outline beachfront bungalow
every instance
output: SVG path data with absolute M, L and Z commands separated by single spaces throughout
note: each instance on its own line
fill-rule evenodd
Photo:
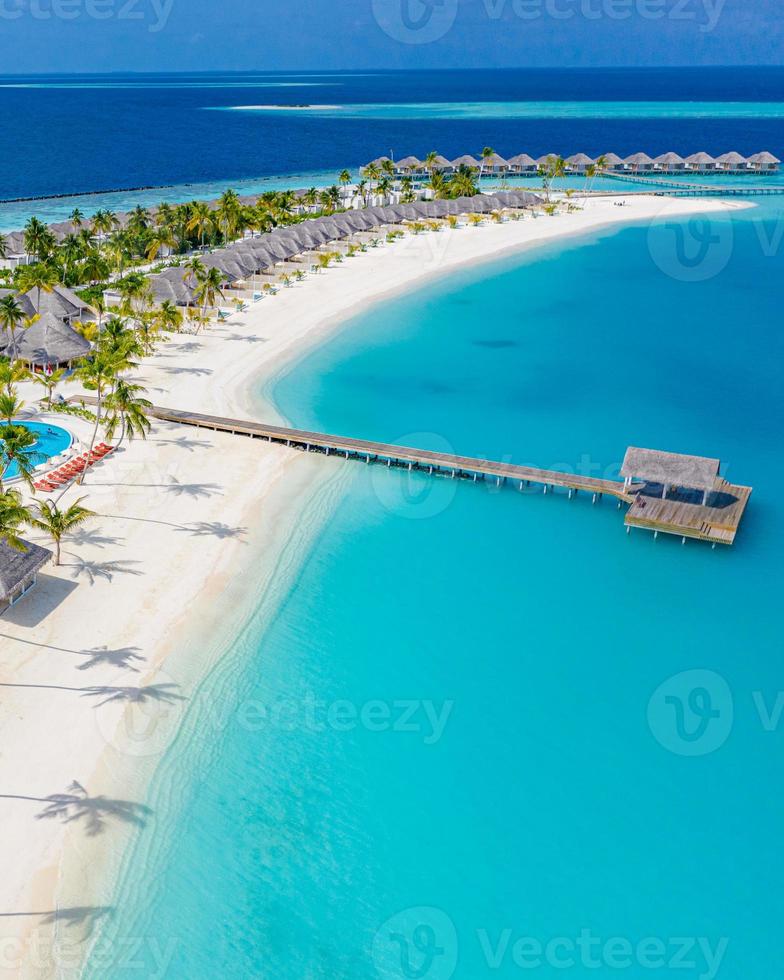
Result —
M 0 616 L 27 594 L 36 585 L 38 573 L 53 557 L 52 552 L 35 544 L 23 541 L 25 551 L 18 551 L 5 542 L 0 542 Z
M 748 158 L 748 166 L 750 170 L 762 173 L 772 173 L 777 171 L 781 162 L 780 160 L 768 151 L 764 151 L 753 155 Z
M 602 170 L 610 172 L 624 172 L 626 169 L 626 165 L 623 159 L 614 153 L 607 153 L 596 159 L 603 159 L 603 165 Z
M 655 171 L 668 172 L 677 172 L 685 170 L 686 165 L 684 159 L 679 155 L 671 151 L 655 157 L 653 161 Z
M 652 171 L 653 167 L 653 159 L 643 152 L 638 152 L 625 158 L 626 169 L 633 173 L 647 173 Z
M 535 160 L 530 156 L 524 153 L 508 158 L 509 174 L 536 174 L 538 168 Z
M 392 161 L 390 157 L 382 156 L 371 161 L 365 166 L 374 166 L 383 172 L 384 167 L 390 164 L 395 165 L 393 159 Z
M 745 157 L 734 151 L 723 154 L 716 158 L 716 166 L 718 170 L 726 172 L 742 172 L 748 170 L 748 162 Z
M 577 153 L 566 158 L 565 162 L 570 173 L 584 174 L 587 168 L 595 165 L 595 161 L 587 155 L 583 153 Z
M 0 290 L 0 299 L 13 293 L 26 319 L 49 313 L 68 324 L 92 322 L 97 318 L 91 308 L 72 290 L 62 285 L 56 285 L 49 291 L 33 289 L 23 294 L 16 294 L 13 290 L 5 289 Z
M 68 324 L 48 310 L 41 314 L 39 319 L 28 328 L 15 331 L 13 337 L 9 329 L 0 336 L 0 350 L 7 356 L 20 360 L 35 369 L 54 370 L 60 367 L 70 367 L 73 363 L 86 355 L 91 349 L 91 344 Z
M 690 155 L 685 159 L 686 169 L 691 172 L 710 173 L 716 171 L 716 160 L 704 151 Z

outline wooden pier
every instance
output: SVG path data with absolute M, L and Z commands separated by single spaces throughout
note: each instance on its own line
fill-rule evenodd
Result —
M 699 492 L 685 488 L 627 476 L 624 481 L 607 479 L 370 441 L 162 407 L 155 406 L 147 411 L 150 416 L 163 421 L 267 441 L 302 451 L 426 473 L 430 475 L 471 481 L 490 480 L 500 487 L 506 485 L 522 492 L 536 485 L 546 494 L 556 488 L 566 491 L 570 499 L 580 492 L 591 494 L 595 504 L 605 495 L 616 498 L 619 507 L 629 505 L 626 520 L 627 532 L 636 527 L 677 536 L 726 545 L 733 544 L 752 489 L 733 485 L 719 477 L 711 478 L 710 486 L 693 481 Z M 684 474 L 683 463 L 714 464 L 718 473 L 718 461 L 656 452 L 656 460 L 675 461 L 678 474 Z M 97 400 L 91 396 L 73 396 L 68 400 L 76 404 L 95 405 Z M 629 449 L 627 461 L 632 453 L 647 453 L 651 451 Z

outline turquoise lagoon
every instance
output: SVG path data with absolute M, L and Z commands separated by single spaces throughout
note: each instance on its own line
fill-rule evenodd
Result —
M 155 814 L 130 850 L 88 976 L 189 978 L 462 978 L 542 976 L 769 978 L 778 974 L 783 899 L 778 864 L 782 818 L 782 738 L 774 705 L 781 687 L 782 353 L 778 291 L 784 264 L 776 233 L 782 215 L 768 205 L 733 217 L 603 231 L 459 273 L 366 311 L 275 379 L 269 390 L 280 412 L 298 425 L 541 465 L 614 474 L 629 443 L 721 456 L 728 477 L 756 487 L 747 519 L 732 551 L 623 531 L 623 514 L 609 501 L 526 494 L 323 460 L 324 473 L 344 478 L 346 491 L 270 616 L 263 602 L 191 702 L 180 734 L 158 769 L 147 800 Z M 212 724 L 217 704 L 225 724 Z

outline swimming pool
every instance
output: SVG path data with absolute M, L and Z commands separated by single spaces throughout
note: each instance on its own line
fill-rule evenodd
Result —
M 73 437 L 70 432 L 58 426 L 48 423 L 44 423 L 14 420 L 14 424 L 22 426 L 32 432 L 36 437 L 36 442 L 31 446 L 31 450 L 35 454 L 34 465 L 39 465 L 67 450 L 73 442 Z M 10 480 L 16 478 L 19 474 L 17 463 L 12 463 L 3 474 L 3 479 Z

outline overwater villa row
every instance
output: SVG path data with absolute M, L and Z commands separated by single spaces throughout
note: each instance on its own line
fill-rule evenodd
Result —
M 714 158 L 706 152 L 699 152 L 683 157 L 674 152 L 667 152 L 655 157 L 639 152 L 623 158 L 612 152 L 593 158 L 581 152 L 564 158 L 565 172 L 572 174 L 585 174 L 590 167 L 598 171 L 617 174 L 694 173 L 749 174 L 764 175 L 778 172 L 781 161 L 770 152 L 764 151 L 745 157 L 733 150 Z M 487 176 L 512 175 L 536 175 L 541 169 L 551 167 L 554 160 L 561 159 L 558 154 L 550 153 L 534 158 L 524 153 L 505 159 L 496 153 L 476 157 L 464 155 L 452 160 L 434 153 L 423 159 L 410 155 L 396 162 L 383 155 L 368 164 L 381 170 L 391 168 L 396 176 L 427 177 L 434 169 L 444 173 L 452 173 L 464 166 L 474 169 Z

